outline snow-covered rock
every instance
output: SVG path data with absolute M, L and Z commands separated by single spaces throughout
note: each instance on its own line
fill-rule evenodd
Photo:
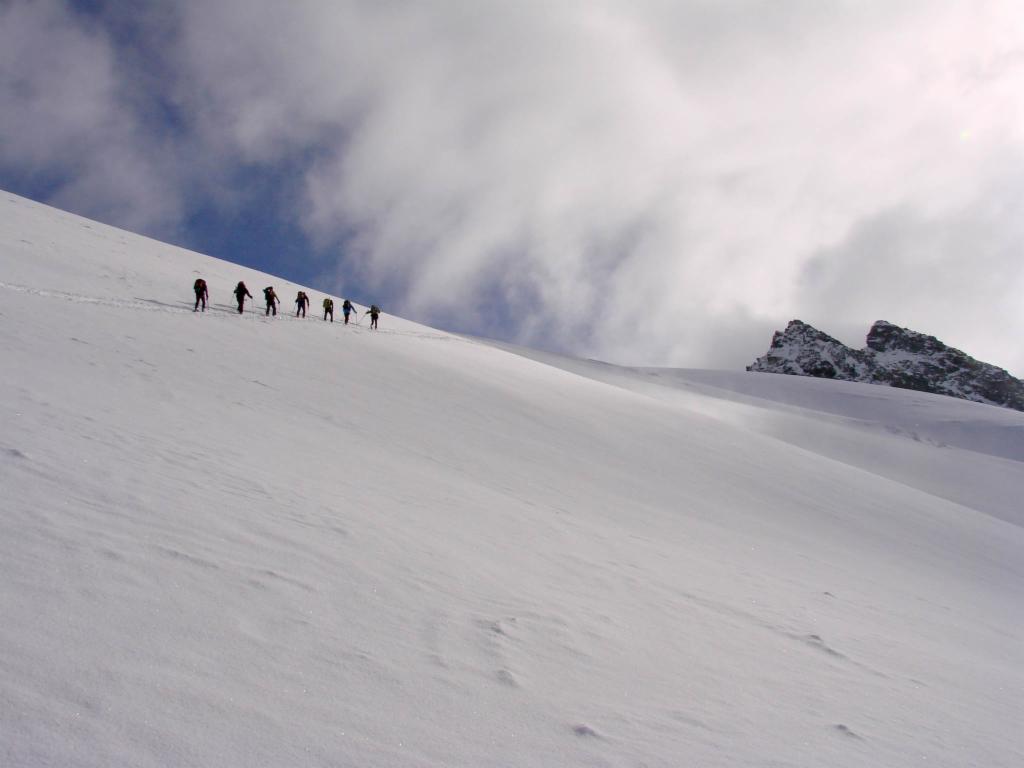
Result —
M 886 385 L 894 387 L 950 396 L 1024 411 L 1024 382 L 1015 378 L 1002 368 L 976 360 L 960 350 L 947 346 L 936 338 L 879 320 L 870 328 L 865 349 L 856 350 L 799 320 L 792 320 L 786 329 L 775 333 L 768 353 L 746 368 L 750 371 L 819 377 Z

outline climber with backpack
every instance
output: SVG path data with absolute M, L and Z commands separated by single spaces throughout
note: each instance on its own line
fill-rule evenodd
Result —
M 202 278 L 197 278 L 194 283 L 195 301 L 195 305 L 194 312 L 199 312 L 200 302 L 204 313 L 206 309 L 206 304 L 208 297 L 208 291 L 206 281 Z
M 238 313 L 242 315 L 244 308 L 244 300 L 246 296 L 251 299 L 253 298 L 242 280 L 237 285 L 234 291 L 238 304 Z
M 354 311 L 354 307 L 350 300 L 345 299 L 342 306 L 342 309 L 344 317 L 344 323 L 347 324 L 349 323 L 349 318 L 350 314 Z
M 303 291 L 299 291 L 296 298 L 295 303 L 297 306 L 296 317 L 300 316 L 300 312 L 302 317 L 306 317 L 306 310 L 310 302 L 307 294 Z
M 325 322 L 330 314 L 330 320 L 333 324 L 333 301 L 330 297 L 325 297 L 323 301 L 324 316 L 323 318 Z
M 378 319 L 381 309 L 375 304 L 373 304 L 366 313 L 370 315 L 371 320 L 370 329 L 378 329 Z
M 265 313 L 268 317 L 272 312 L 275 317 L 277 313 L 277 307 L 279 300 L 272 286 L 264 289 L 264 294 L 266 305 L 266 311 Z

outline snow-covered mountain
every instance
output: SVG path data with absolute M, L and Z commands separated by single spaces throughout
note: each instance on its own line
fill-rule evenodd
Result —
M 1024 698 L 1024 413 L 919 392 L 756 373 L 625 369 L 455 336 L 385 314 L 380 330 L 233 310 L 230 290 L 242 278 L 253 289 L 273 284 L 287 302 L 301 286 L 1 194 L 0 204 L 0 765 L 73 766 L 1017 766 L 1024 763 L 1019 726 Z M 213 307 L 193 314 L 191 285 L 197 275 L 208 280 Z
M 1002 368 L 978 361 L 961 351 L 947 346 L 937 339 L 881 320 L 874 323 L 867 336 L 867 346 L 861 350 L 853 350 L 826 334 L 799 320 L 792 320 L 785 329 L 774 334 L 769 352 L 747 367 L 748 371 L 809 376 L 879 384 L 945 395 L 1024 411 L 1024 381 L 1015 378 Z

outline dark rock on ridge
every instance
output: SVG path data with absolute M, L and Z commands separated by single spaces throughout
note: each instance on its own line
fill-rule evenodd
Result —
M 755 361 L 747 370 L 872 383 L 956 397 L 1024 411 L 1024 382 L 1011 376 L 1006 370 L 976 360 L 960 350 L 947 346 L 937 339 L 881 320 L 874 323 L 868 334 L 866 348 L 854 350 L 800 320 L 792 320 L 784 330 L 774 334 L 769 352 Z

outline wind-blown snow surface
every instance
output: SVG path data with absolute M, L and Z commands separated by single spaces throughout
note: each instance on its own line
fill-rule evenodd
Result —
M 0 764 L 100 766 L 734 766 L 1023 765 L 1024 642 L 1023 414 L 900 390 L 769 375 L 627 370 L 499 348 L 383 315 L 379 332 L 309 319 L 233 314 L 229 293 L 240 278 L 254 290 L 272 283 L 288 302 L 298 286 L 2 194 L 0 202 Z M 193 315 L 190 284 L 199 273 L 209 281 L 214 309 Z

